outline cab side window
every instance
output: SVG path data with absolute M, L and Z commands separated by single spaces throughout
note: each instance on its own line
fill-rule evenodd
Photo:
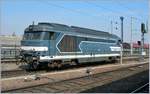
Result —
M 43 39 L 46 40 L 56 40 L 56 39 L 59 35 L 61 33 L 51 32 L 53 31 L 44 33 L 44 35 Z

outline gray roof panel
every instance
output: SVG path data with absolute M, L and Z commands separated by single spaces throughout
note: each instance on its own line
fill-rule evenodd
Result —
M 115 35 L 111 34 L 107 32 L 95 30 L 91 29 L 85 28 L 74 26 L 68 26 L 63 24 L 51 23 L 41 22 L 39 23 L 37 24 L 39 25 L 29 25 L 29 27 L 25 29 L 25 32 L 34 31 L 51 31 L 58 32 L 69 33 L 67 34 L 71 33 L 83 35 L 94 36 L 100 37 L 111 38 L 119 39 L 120 38 Z

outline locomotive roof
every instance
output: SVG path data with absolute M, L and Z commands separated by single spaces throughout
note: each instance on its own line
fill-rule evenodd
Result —
M 55 23 L 51 23 L 42 22 L 38 23 L 38 25 L 29 25 L 29 27 L 25 29 L 25 32 L 32 31 L 49 31 L 60 32 L 67 33 L 71 33 L 82 34 L 80 35 L 84 34 L 85 36 L 85 34 L 91 36 L 97 36 L 106 37 L 119 38 L 115 35 L 111 34 L 107 32 L 95 30 L 91 29 L 85 28 L 74 26 L 70 26 L 62 24 Z

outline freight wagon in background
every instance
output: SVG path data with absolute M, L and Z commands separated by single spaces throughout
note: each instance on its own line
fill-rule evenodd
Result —
M 39 23 L 36 25 L 30 25 L 25 29 L 24 33 L 23 40 L 21 40 L 21 51 L 19 56 L 21 56 L 19 58 L 24 61 L 29 65 L 29 69 L 36 69 L 43 65 L 47 65 L 49 67 L 61 67 L 63 63 L 69 62 L 69 64 L 74 64 L 90 62 L 103 61 L 113 61 L 118 58 L 119 58 L 120 54 L 120 38 L 113 34 L 110 34 L 106 32 L 100 31 L 84 28 L 73 26 L 69 26 L 61 24 L 53 23 Z
M 123 43 L 123 56 L 130 56 L 131 55 L 131 51 L 130 53 L 131 49 L 130 44 L 128 43 Z M 141 53 L 141 48 L 139 44 L 137 43 L 132 43 L 133 53 L 134 56 L 140 55 Z M 147 57 L 149 54 L 149 44 L 144 44 L 144 52 L 146 52 Z

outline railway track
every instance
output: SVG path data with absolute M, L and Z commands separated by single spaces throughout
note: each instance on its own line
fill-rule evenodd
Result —
M 67 70 L 79 69 L 85 67 L 92 67 L 102 65 L 100 66 L 110 65 L 114 65 L 118 63 L 106 62 L 96 62 L 94 63 L 89 63 L 81 64 L 77 66 L 73 66 L 67 65 L 64 66 L 60 69 L 41 69 L 36 71 L 32 71 L 20 70 L 16 70 L 2 71 L 1 74 L 1 78 L 8 78 L 12 77 L 23 76 L 37 74 L 45 73 L 56 72 Z
M 130 93 L 145 93 L 149 92 L 149 83 L 147 83 L 137 88 L 133 91 Z
M 6 91 L 2 91 L 2 92 L 13 93 L 58 93 L 62 92 L 66 93 L 77 92 L 81 92 L 85 90 L 90 89 L 92 87 L 94 87 L 106 84 L 107 83 L 109 83 L 113 81 L 118 80 L 122 78 L 130 76 L 137 73 L 141 72 L 145 70 L 148 70 L 148 64 L 143 64 L 145 65 L 139 65 L 126 68 L 121 68 L 116 70 L 110 71 L 105 72 L 92 75 L 91 76 L 90 71 L 88 72 L 87 70 L 87 75 L 83 77 L 75 78 L 67 80 L 59 81 L 54 80 L 56 79 L 52 79 L 47 77 L 48 80 L 49 78 L 49 83 L 41 85 L 34 86 L 23 88 L 11 90 Z
M 116 63 L 110 62 L 96 62 L 90 63 L 80 64 L 76 66 L 65 65 L 60 69 L 47 69 L 49 70 L 45 69 L 41 69 L 36 71 L 25 71 L 25 69 L 14 70 L 4 71 L 1 72 L 1 78 L 7 78 L 21 76 L 30 75 L 34 74 L 38 74 L 52 72 L 56 72 L 66 70 L 70 70 L 77 69 L 85 67 L 90 67 L 99 66 L 112 65 L 116 65 L 120 63 L 118 63 L 119 61 L 114 62 Z M 131 63 L 132 60 L 128 59 L 130 60 Z M 137 61 L 135 60 L 133 60 L 133 61 Z
M 23 70 L 14 70 L 10 71 L 2 71 L 1 73 L 1 77 L 2 79 L 7 78 L 16 77 L 21 76 L 32 75 L 37 73 L 37 72 L 34 71 L 30 72 Z M 45 72 L 45 71 L 38 71 L 38 73 L 46 73 Z

